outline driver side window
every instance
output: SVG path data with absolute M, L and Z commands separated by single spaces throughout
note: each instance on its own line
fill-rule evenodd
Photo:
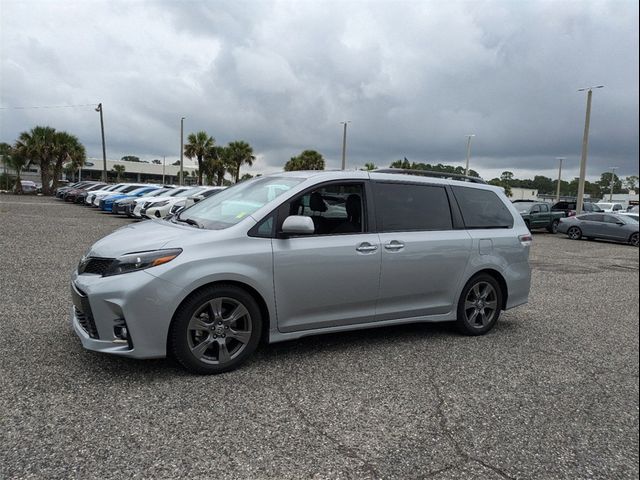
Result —
M 328 235 L 361 233 L 366 231 L 364 185 L 360 183 L 348 183 L 344 184 L 333 184 L 319 187 L 294 198 L 283 206 L 279 218 L 279 231 L 286 217 L 292 215 L 298 215 L 310 217 L 314 224 L 314 235 Z

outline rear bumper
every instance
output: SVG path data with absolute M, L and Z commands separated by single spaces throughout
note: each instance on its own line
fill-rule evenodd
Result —
M 523 304 L 527 303 L 530 291 L 531 281 L 531 268 L 528 261 L 511 264 L 505 272 L 505 278 L 507 282 L 508 296 L 506 307 L 506 310 L 516 307 Z

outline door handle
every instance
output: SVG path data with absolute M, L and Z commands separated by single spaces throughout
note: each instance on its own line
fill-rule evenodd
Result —
M 379 248 L 376 246 L 366 242 L 361 244 L 355 249 L 359 252 L 372 252 L 377 250 Z
M 389 243 L 384 245 L 385 249 L 393 251 L 397 251 L 405 247 L 406 246 L 402 243 L 394 240 Z

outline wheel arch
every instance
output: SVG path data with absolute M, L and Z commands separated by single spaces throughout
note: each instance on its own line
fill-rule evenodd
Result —
M 210 288 L 223 285 L 228 286 L 233 286 L 242 289 L 251 295 L 258 305 L 261 313 L 263 326 L 261 342 L 267 341 L 269 337 L 269 332 L 271 319 L 266 301 L 256 289 L 246 283 L 235 280 L 217 280 L 199 286 L 185 296 L 173 312 L 169 328 L 170 331 L 178 313 L 186 301 L 201 291 Z M 170 352 L 169 343 L 170 339 L 168 335 L 166 348 L 168 353 Z
M 509 293 L 507 284 L 505 279 L 503 275 L 498 271 L 494 269 L 489 268 L 485 268 L 474 273 L 465 284 L 465 285 L 476 277 L 481 275 L 486 274 L 494 278 L 500 287 L 502 296 L 502 302 L 501 309 L 506 311 L 507 302 Z

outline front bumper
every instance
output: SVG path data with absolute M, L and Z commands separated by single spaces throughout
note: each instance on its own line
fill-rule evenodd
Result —
M 144 271 L 140 271 L 111 277 L 104 277 L 92 274 L 73 274 L 71 287 L 74 306 L 71 309 L 70 319 L 74 330 L 85 348 L 89 350 L 135 358 L 165 358 L 168 331 L 172 316 L 183 297 L 182 289 Z M 129 342 L 117 337 L 115 329 L 124 325 L 127 327 Z

